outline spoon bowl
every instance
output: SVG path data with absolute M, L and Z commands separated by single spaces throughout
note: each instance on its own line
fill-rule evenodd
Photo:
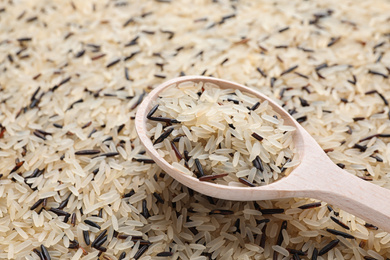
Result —
M 363 180 L 343 170 L 333 163 L 314 139 L 295 119 L 280 106 L 270 98 L 251 88 L 232 82 L 216 78 L 197 76 L 184 76 L 167 81 L 156 88 L 150 93 L 139 106 L 136 117 L 136 131 L 149 156 L 154 160 L 156 164 L 172 177 L 187 187 L 209 196 L 222 199 L 243 201 L 256 200 L 265 200 L 298 197 L 307 197 L 321 200 L 337 206 L 346 211 L 382 228 L 390 233 L 390 190 L 386 189 Z M 207 82 L 215 84 L 222 88 L 236 89 L 254 96 L 261 101 L 267 100 L 274 111 L 282 117 L 285 125 L 290 125 L 296 128 L 293 135 L 294 146 L 299 157 L 300 164 L 293 169 L 289 175 L 268 185 L 255 187 L 239 187 L 223 185 L 201 181 L 194 177 L 185 174 L 175 168 L 158 154 L 147 134 L 146 126 L 148 113 L 152 106 L 153 101 L 157 99 L 162 91 L 173 85 L 182 83 L 187 81 L 198 82 Z

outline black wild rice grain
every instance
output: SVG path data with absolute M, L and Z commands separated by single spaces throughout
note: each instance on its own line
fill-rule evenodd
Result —
M 375 155 L 371 155 L 370 157 L 375 159 L 379 162 L 383 162 L 383 159 L 381 158 L 377 155 L 373 156 Z
M 235 229 L 234 234 L 239 233 L 241 233 L 240 226 L 240 218 L 236 218 L 238 219 L 235 221 L 234 227 L 236 227 L 236 231 Z
M 37 207 L 43 203 L 44 199 L 39 199 L 35 204 L 34 202 L 33 206 L 31 206 L 30 210 L 33 210 L 37 208 Z
M 158 202 L 163 204 L 164 202 L 163 198 L 157 193 L 155 192 L 154 191 L 153 195 L 157 200 Z
M 314 248 L 311 259 L 313 260 L 317 260 L 318 256 L 318 249 L 316 248 Z
M 280 33 L 281 33 L 290 29 L 290 27 L 288 26 L 283 28 L 277 31 L 279 32 Z
M 60 209 L 55 208 L 51 208 L 48 210 L 54 213 L 59 216 L 68 216 L 69 218 L 70 214 L 69 213 L 64 211 Z
M 382 77 L 387 79 L 388 77 L 388 75 L 383 74 L 383 73 L 371 70 L 368 70 L 368 73 L 374 75 L 382 76 Z
M 171 127 L 169 128 L 165 131 L 155 140 L 153 144 L 154 144 L 154 145 L 159 143 L 163 141 L 165 139 L 171 134 L 174 129 L 175 128 Z
M 354 236 L 344 232 L 332 229 L 327 228 L 326 231 L 332 234 L 341 236 L 345 238 L 354 239 L 356 238 Z
M 62 125 L 55 123 L 53 123 L 53 126 L 57 128 L 61 129 L 64 127 Z
M 171 142 L 171 146 L 175 154 L 179 161 L 182 159 L 182 156 L 179 151 L 174 142 Z
M 41 88 L 39 86 L 35 91 L 30 99 L 32 102 L 35 98 L 36 100 L 36 95 L 37 95 Z
M 132 45 L 137 45 L 138 43 L 139 36 L 136 36 L 136 37 L 132 39 L 129 43 L 125 44 L 125 47 L 134 46 Z
M 286 49 L 290 46 L 286 45 L 278 45 L 274 47 L 277 49 Z
M 36 131 L 45 136 L 48 135 L 52 135 L 52 134 L 40 129 L 37 129 Z
M 306 107 L 311 105 L 306 101 L 308 100 L 306 100 L 301 97 L 299 97 L 300 102 L 301 106 Z
M 195 163 L 197 170 L 197 172 L 195 173 L 198 178 L 199 178 L 205 175 L 203 169 L 203 168 L 198 158 L 195 159 Z
M 22 42 L 32 41 L 32 38 L 30 37 L 21 37 L 23 38 L 18 38 L 17 41 Z
M 298 208 L 302 209 L 308 209 L 312 208 L 319 207 L 322 205 L 321 202 L 313 202 L 315 203 L 311 203 L 303 205 Z
M 91 246 L 94 247 L 100 247 L 102 244 L 99 246 L 97 246 L 97 243 L 103 239 L 104 236 L 105 238 L 107 231 L 108 230 L 105 230 L 101 232 L 95 239 L 92 243 Z
M 293 73 L 303 78 L 308 79 L 309 79 L 309 77 L 303 74 L 298 72 L 295 72 Z
M 239 177 L 238 179 L 240 183 L 241 183 L 249 187 L 256 187 L 256 185 L 246 179 L 242 178 L 244 177 Z
M 333 240 L 322 248 L 319 252 L 318 255 L 321 256 L 325 254 L 335 247 L 340 241 L 339 239 L 334 239 L 336 240 Z
M 278 236 L 276 243 L 276 245 L 282 246 L 281 245 L 283 241 L 283 238 L 282 231 L 287 228 L 287 221 L 283 221 L 281 225 L 281 226 Z M 276 260 L 277 260 L 278 256 L 279 253 L 275 251 L 274 250 L 273 259 Z
M 229 58 L 225 58 L 220 64 L 222 67 L 229 59 Z
M 385 97 L 383 96 L 384 95 L 378 92 L 377 93 L 383 101 L 386 106 L 390 104 L 389 103 Z
M 164 122 L 168 124 L 174 123 L 178 123 L 180 122 L 175 119 L 168 118 L 164 117 L 149 117 L 151 118 L 147 118 L 152 121 Z
M 266 218 L 265 219 L 257 220 L 256 218 L 256 224 L 259 225 L 263 223 L 268 223 L 272 220 Z
M 100 231 L 101 228 L 98 224 L 90 220 L 84 220 L 85 223 L 91 226 L 99 229 Z
M 293 260 L 300 260 L 301 259 L 297 253 L 293 254 Z
M 340 37 L 331 37 L 331 39 L 329 43 L 328 42 L 327 47 L 331 47 L 332 46 L 336 43 L 342 38 Z
M 148 209 L 147 208 L 147 204 L 146 200 L 143 200 L 142 203 L 142 210 L 141 214 L 147 219 L 151 216 Z
M 124 58 L 124 61 L 130 60 L 131 59 L 136 55 L 140 53 L 142 51 L 137 51 L 133 52 L 129 55 Z M 129 78 L 128 80 L 130 80 Z
M 72 243 L 67 247 L 70 249 L 76 249 L 77 248 L 78 249 L 79 248 L 79 244 L 77 240 L 73 240 L 75 241 L 69 241 Z
M 132 106 L 130 109 L 132 110 L 136 108 L 142 101 L 144 97 L 146 94 L 146 93 L 144 90 L 143 92 L 139 97 L 136 103 L 133 105 Z
M 90 58 L 92 59 L 90 60 L 94 61 L 98 60 L 106 56 L 106 54 L 102 53 L 104 54 L 100 54 Z
M 41 260 L 45 260 L 45 258 L 41 251 L 37 249 L 33 249 L 33 252 L 38 255 L 38 256 L 40 259 Z
M 165 30 L 159 30 L 163 33 L 169 34 L 168 35 L 168 40 L 170 40 L 174 37 L 175 33 L 173 31 Z
M 125 75 L 126 80 L 131 81 L 132 81 L 129 75 L 129 70 L 126 66 L 124 69 Z M 126 59 L 125 60 L 126 62 Z
M 263 227 L 261 231 L 262 233 L 259 245 L 260 247 L 265 248 L 266 236 L 267 238 L 266 234 L 267 222 Z
M 366 260 L 378 260 L 378 259 L 373 257 L 367 256 L 362 257 Z M 389 258 L 385 259 L 387 260 Z
M 369 229 L 374 230 L 378 230 L 378 227 L 372 224 L 366 223 L 364 226 Z
M 126 252 L 122 252 L 118 259 L 119 260 L 121 260 L 125 258 L 126 256 Z
M 17 162 L 13 169 L 9 172 L 11 173 L 16 172 L 24 163 L 26 161 L 19 161 L 21 162 Z
M 152 164 L 156 162 L 152 159 L 146 158 L 135 158 L 134 160 L 138 162 L 142 162 L 146 164 Z
M 72 213 L 71 218 L 71 223 L 73 227 L 75 226 L 76 222 L 76 213 Z M 81 208 L 80 211 L 82 212 Z
M 156 255 L 158 257 L 166 257 L 171 256 L 174 254 L 171 252 L 161 252 Z
M 107 240 L 108 236 L 106 235 L 104 236 L 97 241 L 94 246 L 96 248 L 98 248 L 102 246 Z M 96 239 L 95 240 L 96 242 Z
M 387 42 L 383 41 L 379 43 L 374 46 L 373 49 L 374 51 L 377 47 L 378 48 L 382 46 Z
M 294 66 L 289 68 L 281 73 L 280 76 L 286 75 L 287 74 L 293 71 L 298 68 L 298 65 L 296 65 Z
M 80 99 L 72 103 L 68 109 L 66 110 L 69 110 L 73 108 L 74 106 L 75 105 L 79 103 L 81 103 L 85 101 L 82 99 Z
M 263 137 L 262 137 L 256 133 L 254 133 L 256 132 L 252 133 L 252 137 L 253 137 L 258 140 L 261 141 L 263 140 Z
M 47 203 L 47 198 L 44 198 L 43 205 L 42 203 L 43 207 L 46 207 Z
M 228 98 L 227 100 L 234 103 L 235 104 L 239 104 L 239 101 L 237 100 L 233 100 L 235 99 Z
M 103 252 L 106 252 L 107 250 L 108 249 L 102 246 L 97 248 L 96 249 L 102 252 L 99 253 Z
M 84 49 L 80 51 L 75 54 L 75 58 L 79 58 L 83 56 L 85 54 L 86 50 Z
M 39 73 L 36 75 L 31 79 L 36 80 L 43 74 Z
M 254 167 L 255 167 L 262 172 L 264 171 L 264 168 L 261 160 L 259 156 L 256 156 L 256 157 L 253 162 L 252 161 Z
M 40 247 L 42 252 L 42 253 L 45 259 L 46 260 L 51 260 L 50 254 L 49 253 L 46 247 L 45 247 L 42 243 Z
M 363 145 L 365 146 L 362 145 L 356 144 L 352 147 L 358 149 L 362 152 L 365 152 L 367 148 L 367 146 Z
M 106 68 L 109 68 L 115 65 L 120 62 L 121 59 L 119 58 L 115 60 L 114 60 L 106 65 Z
M 328 64 L 327 63 L 323 63 L 315 67 L 316 72 L 317 71 L 321 71 L 320 70 L 328 67 Z
M 325 77 L 321 75 L 317 70 L 316 72 L 317 76 L 322 79 L 327 79 Z
M 379 63 L 382 59 L 384 54 L 386 53 L 383 52 L 382 51 L 376 60 L 375 63 Z
M 350 230 L 349 226 L 347 226 L 347 225 L 336 218 L 332 216 L 330 216 L 331 220 L 333 221 L 340 226 L 348 230 Z
M 81 127 L 83 129 L 87 128 L 88 127 L 92 124 L 92 121 L 90 121 L 88 122 Z
M 303 117 L 298 118 L 295 120 L 299 123 L 305 122 L 307 120 L 307 116 L 303 116 Z
M 61 210 L 66 207 L 70 198 L 72 194 L 73 193 L 70 193 L 65 200 L 62 201 L 59 206 L 58 209 L 62 209 Z
M 135 194 L 135 192 L 136 191 L 132 190 L 131 191 L 123 195 L 123 198 L 128 198 Z
M 251 108 L 248 109 L 252 111 L 253 111 L 257 109 L 260 105 L 260 102 L 256 102 Z M 253 137 L 253 134 L 252 135 Z
M 278 214 L 284 213 L 284 209 L 280 208 L 275 208 L 273 209 L 260 209 L 260 210 L 262 214 L 263 215 Z
M 230 210 L 218 209 L 214 209 L 210 211 L 209 214 L 211 215 L 215 214 L 226 215 L 230 215 L 234 214 L 234 211 Z
M 347 80 L 348 82 L 354 85 L 356 85 L 357 79 L 355 75 L 351 75 L 353 76 L 353 80 Z
M 34 131 L 33 134 L 39 138 L 43 140 L 47 140 L 46 137 L 37 131 Z
M 299 46 L 296 48 L 305 52 L 313 53 L 314 51 L 314 50 L 306 48 Z
M 302 251 L 303 250 L 298 250 L 294 249 L 286 248 L 291 254 L 296 254 L 302 256 L 304 256 L 308 254 Z
M 81 150 L 76 152 L 75 151 L 75 155 L 92 155 L 99 154 L 100 152 L 100 150 Z
M 149 120 L 152 116 L 157 110 L 159 106 L 159 104 L 156 105 L 148 112 L 147 117 Z
M 154 77 L 164 79 L 167 77 L 164 75 L 158 74 L 154 74 Z
M 199 177 L 199 181 L 205 181 L 214 180 L 218 178 L 221 178 L 229 175 L 226 173 L 224 174 L 219 174 L 211 175 L 207 175 Z
M 134 20 L 133 18 L 130 18 L 127 20 L 126 21 L 123 25 L 123 27 L 125 27 L 131 23 L 135 21 Z
M 110 153 L 106 153 L 98 155 L 99 157 L 102 156 L 109 157 L 113 157 L 119 155 L 119 153 L 117 152 L 108 152 Z
M 266 78 L 267 76 L 263 70 L 261 70 L 258 66 L 256 69 L 261 75 L 262 76 Z
M 137 252 L 134 256 L 134 260 L 135 258 L 136 260 L 140 258 L 142 255 L 143 254 L 145 253 L 149 246 L 150 245 L 143 245 Z M 163 0 L 159 0 L 161 1 Z

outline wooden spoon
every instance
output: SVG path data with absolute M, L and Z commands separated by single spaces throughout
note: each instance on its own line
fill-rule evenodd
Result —
M 186 76 L 170 80 L 160 85 L 147 96 L 139 107 L 136 117 L 136 130 L 142 143 L 150 157 L 167 173 L 175 179 L 190 188 L 206 195 L 222 199 L 243 201 L 254 200 L 265 200 L 298 197 L 306 197 L 318 199 L 337 206 L 344 210 L 365 220 L 369 223 L 376 225 L 390 233 L 390 190 L 383 188 L 361 179 L 341 169 L 333 163 L 309 133 L 281 107 L 270 98 L 252 89 L 236 83 L 215 78 L 196 76 Z M 167 161 L 160 157 L 146 133 L 147 114 L 152 107 L 152 103 L 162 91 L 174 84 L 179 84 L 188 81 L 197 82 L 201 81 L 213 83 L 222 88 L 238 89 L 253 95 L 262 100 L 267 100 L 272 108 L 283 118 L 286 125 L 295 126 L 293 140 L 301 162 L 288 176 L 268 185 L 259 187 L 235 187 L 200 181 L 196 178 L 186 175 L 170 165 Z

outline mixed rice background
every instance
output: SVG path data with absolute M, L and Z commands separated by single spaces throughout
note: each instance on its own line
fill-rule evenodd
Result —
M 317 259 L 385 259 L 390 256 L 390 235 L 364 221 L 326 203 L 300 198 L 274 201 L 236 202 L 213 199 L 189 190 L 167 176 L 154 164 L 146 159 L 136 134 L 133 120 L 139 103 L 148 92 L 166 79 L 182 75 L 208 75 L 238 82 L 257 89 L 277 100 L 312 134 L 334 162 L 351 173 L 383 187 L 390 188 L 389 104 L 390 42 L 390 1 L 221 1 L 202 0 L 142 1 L 11 1 L 0 1 L 0 259 L 161 259 L 165 256 L 172 259 L 311 259 L 314 252 L 324 253 Z M 353 238 L 333 234 L 328 229 L 349 233 Z M 325 253 L 329 243 L 336 246 Z

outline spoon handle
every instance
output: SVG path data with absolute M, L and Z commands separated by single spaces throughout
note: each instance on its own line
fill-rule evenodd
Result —
M 377 225 L 386 231 L 390 232 L 390 190 L 361 179 L 342 169 L 333 163 L 316 142 L 311 141 L 301 144 L 306 146 L 301 163 L 294 171 L 294 174 L 286 178 L 286 182 L 281 182 L 285 191 L 290 191 L 295 197 L 308 197 L 318 199 L 339 207 L 349 213 L 359 217 L 371 224 Z M 306 141 L 313 139 L 309 136 L 303 136 Z M 304 130 L 303 135 L 307 134 Z
M 349 213 L 364 219 L 368 223 L 376 225 L 390 233 L 390 190 L 378 186 L 369 182 L 356 177 L 349 173 L 330 164 L 325 164 L 317 163 L 316 167 L 310 167 L 303 165 L 295 170 L 302 171 L 294 176 L 301 179 L 301 191 L 297 191 L 298 196 L 315 198 L 339 207 Z M 320 179 L 311 177 L 312 182 L 304 175 L 321 175 Z M 302 183 L 308 184 L 302 189 Z

